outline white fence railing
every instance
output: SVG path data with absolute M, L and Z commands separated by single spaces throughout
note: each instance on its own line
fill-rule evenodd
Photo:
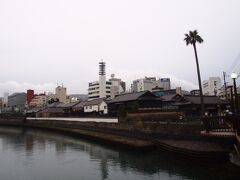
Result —
M 118 119 L 116 118 L 60 118 L 56 117 L 46 118 L 36 118 L 28 117 L 27 120 L 50 120 L 65 121 L 72 121 L 87 122 L 99 122 L 114 123 L 118 123 Z

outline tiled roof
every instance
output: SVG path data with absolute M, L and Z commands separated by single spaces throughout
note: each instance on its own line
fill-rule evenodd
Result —
M 70 108 L 79 103 L 79 102 L 65 103 L 55 102 L 51 104 L 48 104 L 48 107 L 51 108 L 64 108 L 62 109 L 66 108 Z
M 84 106 L 97 105 L 101 103 L 103 101 L 105 101 L 105 98 L 98 98 L 100 99 L 89 100 L 91 101 L 86 101 L 86 104 L 85 102 Z
M 177 94 L 168 94 L 170 95 L 165 95 L 160 97 L 165 101 L 173 101 L 178 100 L 176 99 L 183 97 L 181 95 Z
M 62 106 L 60 105 L 65 103 L 55 102 L 54 103 L 48 104 L 47 103 L 47 107 L 52 108 Z
M 127 101 L 132 101 L 137 100 L 144 99 L 145 94 L 146 95 L 150 95 L 152 98 L 153 99 L 159 99 L 159 100 L 162 98 L 159 98 L 149 91 L 143 91 L 141 92 L 132 93 L 124 94 L 120 95 L 109 101 L 108 103 L 122 102 Z
M 42 113 L 63 113 L 64 111 L 60 108 L 47 108 L 41 111 L 39 112 Z
M 80 102 L 72 102 L 70 103 L 65 103 L 61 104 L 58 106 L 56 107 L 65 108 L 70 108 L 74 106 Z
M 226 104 L 227 102 L 222 100 L 215 96 L 203 96 L 204 104 Z M 184 99 L 192 104 L 201 104 L 200 96 L 194 96 L 186 95 L 185 94 Z
M 73 109 L 82 109 L 87 102 L 88 101 L 83 101 L 79 103 L 74 106 L 73 105 Z

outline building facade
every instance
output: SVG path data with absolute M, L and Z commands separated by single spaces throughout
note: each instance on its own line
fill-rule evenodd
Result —
M 44 94 L 40 94 L 38 95 L 34 95 L 34 96 L 31 100 L 28 105 L 30 109 L 31 108 L 38 108 L 42 107 L 47 103 L 48 97 Z
M 105 98 L 101 98 L 97 99 L 88 101 L 84 104 L 84 113 L 92 113 L 103 114 L 107 114 L 108 112 L 107 104 L 106 103 L 104 99 Z
M 221 87 L 221 78 L 219 77 L 211 77 L 207 80 L 205 80 L 202 82 L 203 90 L 203 95 L 218 95 L 218 92 Z
M 55 90 L 55 96 L 59 101 L 60 102 L 64 103 L 68 103 L 67 95 L 67 91 L 66 87 L 63 87 L 63 85 L 61 86 L 57 86 Z
M 110 80 L 109 78 L 109 82 L 111 82 L 110 93 L 111 91 L 111 99 L 115 98 L 116 96 L 125 92 L 126 90 L 126 86 L 125 82 L 124 82 L 120 79 L 119 78 L 115 78 L 115 76 L 116 75 L 112 74 Z
M 195 89 L 190 91 L 190 95 L 199 96 L 200 96 L 200 90 L 199 89 Z
M 161 78 L 159 79 L 160 83 L 160 87 L 164 89 L 165 90 L 170 90 L 171 88 L 170 78 Z
M 27 92 L 27 104 L 29 105 L 32 100 L 34 97 L 34 90 L 28 89 Z
M 9 96 L 8 97 L 8 106 L 12 108 L 16 111 L 24 112 L 23 111 L 25 110 L 26 100 L 27 100 L 26 93 L 15 93 Z
M 154 89 L 169 90 L 171 88 L 170 83 L 170 79 L 168 78 L 161 78 L 158 80 L 157 81 L 156 77 L 145 77 L 145 78 L 134 80 L 131 86 L 132 92 L 150 91 L 152 91 Z

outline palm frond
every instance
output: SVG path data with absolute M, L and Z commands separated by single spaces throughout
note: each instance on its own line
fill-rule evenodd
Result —
M 187 47 L 189 45 L 191 41 L 191 37 L 187 34 L 185 34 L 185 35 L 184 42 L 185 40 Z
M 198 36 L 198 31 L 196 30 L 192 31 L 189 31 L 189 34 L 185 34 L 185 36 L 184 40 L 186 43 L 186 45 L 193 44 L 195 44 L 197 42 L 198 43 L 202 43 L 203 41 L 202 37 L 199 35 Z
M 196 38 L 196 42 L 201 43 L 203 42 L 203 39 L 200 37 L 202 36 L 196 35 L 195 40 Z

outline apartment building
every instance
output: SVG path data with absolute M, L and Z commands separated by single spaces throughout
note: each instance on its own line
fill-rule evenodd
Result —
M 43 94 L 34 95 L 34 96 L 31 100 L 28 106 L 31 108 L 39 108 L 44 106 L 47 102 L 48 98 L 45 93 Z
M 202 83 L 203 91 L 203 95 L 218 95 L 218 92 L 221 88 L 221 78 L 219 77 L 211 77 L 207 80 L 204 80 Z

